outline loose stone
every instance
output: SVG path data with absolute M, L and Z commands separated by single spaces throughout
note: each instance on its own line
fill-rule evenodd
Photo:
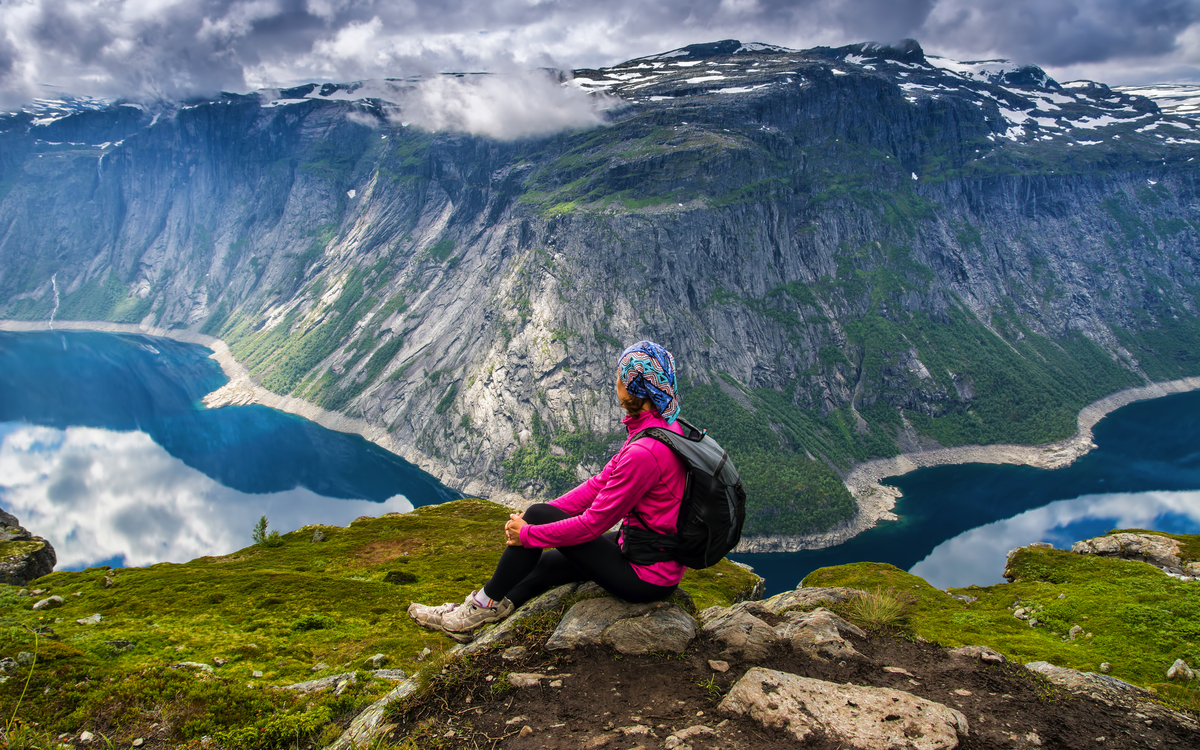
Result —
M 527 649 L 522 646 L 514 646 L 506 649 L 502 654 L 502 658 L 506 661 L 514 661 L 522 659 L 527 654 Z
M 1191 681 L 1196 678 L 1194 671 L 1181 659 L 1177 659 L 1167 671 L 1166 676 L 1168 680 L 1187 682 Z
M 387 656 L 381 653 L 377 653 L 366 660 L 367 666 L 372 669 L 380 669 L 387 660 Z

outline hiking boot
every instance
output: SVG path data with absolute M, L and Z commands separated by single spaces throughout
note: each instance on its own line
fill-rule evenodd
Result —
M 440 628 L 451 636 L 468 633 L 485 624 L 499 621 L 509 616 L 515 608 L 512 602 L 506 598 L 497 603 L 494 608 L 480 607 L 474 599 L 473 591 L 462 604 L 455 605 L 450 609 L 442 612 L 440 619 Z
M 451 602 L 436 606 L 420 604 L 415 602 L 409 605 L 407 612 L 408 616 L 419 625 L 430 630 L 442 631 L 442 619 L 445 614 L 460 606 L 460 604 Z

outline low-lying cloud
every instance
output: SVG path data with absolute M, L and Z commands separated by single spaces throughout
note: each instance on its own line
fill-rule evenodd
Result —
M 401 120 L 425 130 L 461 132 L 503 140 L 510 140 L 551 134 L 560 131 L 585 129 L 603 124 L 602 111 L 613 105 L 614 98 L 588 93 L 576 87 L 560 83 L 557 77 L 541 71 L 497 75 L 433 76 L 421 82 L 403 99 Z
M 307 524 L 345 525 L 359 516 L 412 511 L 412 504 L 400 494 L 382 503 L 327 498 L 302 488 L 277 493 L 249 494 L 227 488 L 168 454 L 145 433 L 74 427 L 63 430 L 22 425 L 0 437 L 0 505 L 19 518 L 24 527 L 49 540 L 55 548 L 59 569 L 81 569 L 114 559 L 132 567 L 167 561 L 183 562 L 199 556 L 227 554 L 250 544 L 252 526 L 262 514 L 268 516 L 272 528 L 286 532 Z

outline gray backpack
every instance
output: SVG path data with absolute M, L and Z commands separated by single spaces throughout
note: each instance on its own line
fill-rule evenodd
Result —
M 632 563 L 642 565 L 674 560 L 694 569 L 707 568 L 717 563 L 738 544 L 744 522 L 746 496 L 738 473 L 728 455 L 713 438 L 683 419 L 677 419 L 684 429 L 684 436 L 659 427 L 648 428 L 634 435 L 631 442 L 647 436 L 666 445 L 685 463 L 687 478 L 674 534 L 659 534 L 648 529 L 644 520 L 635 510 L 630 513 L 641 525 L 622 524 L 622 547 L 625 558 Z

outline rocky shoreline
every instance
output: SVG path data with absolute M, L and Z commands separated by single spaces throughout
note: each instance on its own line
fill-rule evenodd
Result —
M 962 446 L 905 453 L 889 458 L 874 459 L 855 466 L 843 480 L 859 507 L 852 519 L 826 532 L 799 536 L 766 536 L 743 539 L 736 552 L 788 552 L 829 547 L 843 542 L 883 521 L 899 520 L 893 509 L 902 493 L 896 488 L 881 484 L 881 479 L 902 475 L 920 468 L 944 465 L 973 463 L 1026 465 L 1044 469 L 1055 469 L 1067 466 L 1096 447 L 1092 439 L 1092 428 L 1108 414 L 1131 403 L 1200 389 L 1200 377 L 1191 377 L 1118 391 L 1084 407 L 1078 417 L 1076 434 L 1067 440 L 1036 446 L 1010 445 Z
M 898 489 L 881 484 L 881 480 L 931 466 L 974 463 L 1026 465 L 1049 470 L 1067 466 L 1093 449 L 1092 427 L 1114 410 L 1135 402 L 1200 389 L 1200 377 L 1191 377 L 1122 390 L 1083 407 L 1078 417 L 1076 435 L 1063 441 L 1036 446 L 1011 445 L 963 446 L 909 452 L 893 457 L 870 460 L 854 467 L 843 480 L 858 507 L 854 517 L 827 531 L 806 535 L 766 535 L 744 538 L 734 551 L 740 553 L 787 552 L 831 547 L 842 543 L 884 521 L 899 520 L 893 509 L 902 493 Z M 356 434 L 401 457 L 468 496 L 480 497 L 520 510 L 535 501 L 492 486 L 478 479 L 464 479 L 440 462 L 396 441 L 384 427 L 322 408 L 298 398 L 276 394 L 255 383 L 248 370 L 234 358 L 224 340 L 191 331 L 130 324 L 84 321 L 55 321 L 54 329 L 139 334 L 166 338 L 208 347 L 230 382 L 204 397 L 207 407 L 258 404 L 303 417 L 329 429 Z M 0 331 L 41 331 L 50 329 L 45 322 L 0 320 Z

